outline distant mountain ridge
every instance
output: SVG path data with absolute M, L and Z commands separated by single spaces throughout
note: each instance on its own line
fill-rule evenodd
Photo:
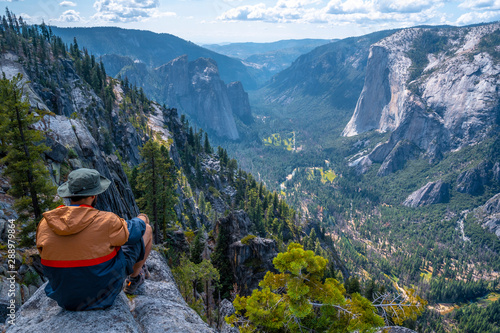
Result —
M 207 131 L 225 139 L 236 140 L 240 138 L 234 117 L 238 117 L 245 123 L 251 122 L 252 116 L 247 94 L 239 81 L 226 84 L 220 77 L 217 63 L 212 59 L 207 58 L 189 59 L 187 55 L 181 56 L 163 65 L 153 69 L 140 62 L 135 62 L 130 58 L 113 55 L 106 55 L 101 58 L 105 66 L 119 70 L 116 74 L 126 79 L 131 83 L 141 88 L 157 102 L 177 109 L 188 116 L 190 120 Z
M 317 47 L 337 40 L 315 39 L 301 39 L 299 40 L 284 40 L 268 43 L 234 43 L 223 45 L 212 44 L 203 46 L 216 52 L 243 60 L 245 65 L 259 69 L 261 75 L 256 78 L 259 84 L 265 84 L 274 75 L 290 66 L 298 57 L 311 51 Z
M 214 51 L 218 53 L 244 60 L 253 55 L 262 54 L 285 50 L 311 50 L 317 47 L 331 42 L 336 40 L 324 39 L 293 39 L 289 40 L 282 40 L 274 42 L 264 43 L 247 42 L 237 43 L 231 43 L 222 45 L 216 44 L 203 44 L 201 46 Z M 301 54 L 308 53 L 306 52 L 302 52 Z
M 163 65 L 176 58 L 186 54 L 192 60 L 199 58 L 210 58 L 216 61 L 220 68 L 221 78 L 226 82 L 241 81 L 246 90 L 256 88 L 256 82 L 251 73 L 252 69 L 247 67 L 239 60 L 228 57 L 209 50 L 170 34 L 164 33 L 160 34 L 149 31 L 135 30 L 112 27 L 72 28 L 51 27 L 54 34 L 61 37 L 66 44 L 72 43 L 75 37 L 80 47 L 84 47 L 97 56 L 114 54 L 131 58 L 133 61 L 138 60 L 153 68 Z

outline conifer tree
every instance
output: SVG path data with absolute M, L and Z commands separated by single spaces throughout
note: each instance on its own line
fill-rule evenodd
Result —
M 31 126 L 39 121 L 48 113 L 40 110 L 31 111 L 24 89 L 26 84 L 22 82 L 22 75 L 19 74 L 11 80 L 6 79 L 5 73 L 0 81 L 0 130 L 2 134 L 0 141 L 0 150 L 7 155 L 2 160 L 2 164 L 6 165 L 4 172 L 10 179 L 12 183 L 9 193 L 17 198 L 15 207 L 26 220 L 32 213 L 36 221 L 40 219 L 45 210 L 54 207 L 55 203 L 53 202 L 56 191 L 55 186 L 50 182 L 48 172 L 43 163 L 41 156 L 43 152 L 48 150 L 47 146 L 41 143 L 44 139 L 41 131 L 35 129 Z
M 212 263 L 217 269 L 220 274 L 221 278 L 220 285 L 218 285 L 217 290 L 220 294 L 221 298 L 230 298 L 230 291 L 232 290 L 233 282 L 233 274 L 228 257 L 229 250 L 230 238 L 228 227 L 224 224 L 222 219 L 219 223 L 219 233 L 217 239 L 216 246 L 212 255 Z M 225 219 L 232 218 L 230 216 Z
M 160 243 L 160 225 L 161 225 L 165 236 L 166 229 L 168 221 L 175 221 L 175 213 L 173 209 L 176 202 L 176 196 L 174 191 L 175 185 L 174 178 L 175 172 L 172 160 L 168 157 L 168 152 L 165 148 L 161 148 L 159 143 L 151 139 L 141 148 L 141 156 L 145 161 L 139 165 L 136 186 L 137 190 L 143 193 L 142 197 L 137 199 L 140 207 L 145 210 L 146 214 L 151 216 L 154 228 L 154 239 L 155 243 Z
M 173 224 L 175 221 L 177 216 L 174 208 L 177 203 L 177 194 L 175 193 L 176 185 L 175 178 L 176 180 L 176 173 L 175 166 L 173 161 L 170 157 L 167 148 L 162 144 L 160 150 L 162 157 L 160 167 L 160 173 L 162 180 L 162 187 L 161 198 L 163 206 L 161 219 L 162 223 L 163 235 L 165 239 L 166 237 L 167 227 L 169 223 Z
M 206 154 L 211 154 L 212 152 L 212 148 L 209 142 L 208 135 L 205 131 L 204 138 L 204 150 Z
M 198 231 L 194 240 L 193 245 L 191 251 L 191 261 L 196 264 L 197 264 L 201 263 L 202 259 L 202 254 L 205 246 L 205 242 L 203 238 L 203 235 L 205 231 L 203 227 L 202 229 L 198 230 Z
M 346 298 L 344 286 L 337 279 L 327 278 L 323 283 L 323 276 L 328 261 L 320 256 L 316 256 L 312 251 L 304 251 L 302 245 L 295 243 L 291 243 L 286 252 L 279 254 L 273 261 L 275 267 L 280 273 L 267 272 L 260 284 L 261 289 L 253 289 L 251 296 L 242 297 L 237 296 L 233 302 L 236 310 L 235 314 L 226 319 L 229 324 L 237 325 L 241 333 L 258 332 L 374 332 L 376 328 L 385 325 L 384 318 L 400 324 L 407 318 L 414 318 L 424 310 L 426 302 L 417 296 L 413 290 L 405 290 L 405 294 L 399 294 L 394 297 L 388 294 L 383 295 L 374 303 L 356 293 Z

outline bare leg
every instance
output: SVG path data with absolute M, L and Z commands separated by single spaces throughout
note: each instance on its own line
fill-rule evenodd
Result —
M 143 236 L 144 243 L 145 245 L 145 252 L 144 259 L 136 263 L 133 267 L 133 273 L 129 276 L 134 277 L 138 276 L 140 272 L 142 267 L 145 263 L 150 253 L 152 246 L 152 239 L 153 235 L 151 226 L 147 223 L 146 224 L 146 230 Z

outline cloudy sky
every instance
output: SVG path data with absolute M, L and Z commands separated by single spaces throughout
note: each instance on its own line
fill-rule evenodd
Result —
M 56 26 L 115 26 L 169 33 L 199 44 L 231 42 L 267 42 L 285 39 L 318 38 L 328 39 L 355 36 L 385 29 L 407 27 L 426 24 L 433 25 L 447 24 L 454 25 L 463 25 L 500 20 L 500 0 L 355 0 L 229 0 L 24 0 L 0 0 L 0 4 L 26 19 L 29 23 L 40 23 L 43 19 L 46 23 Z

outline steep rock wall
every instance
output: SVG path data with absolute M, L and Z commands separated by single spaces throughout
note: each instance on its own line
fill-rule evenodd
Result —
M 236 114 L 245 121 L 251 120 L 251 113 L 247 95 L 244 91 L 241 83 L 233 83 L 226 85 L 220 77 L 218 66 L 214 60 L 206 58 L 199 58 L 190 62 L 185 54 L 155 69 L 150 69 L 141 63 L 126 67 L 120 73 L 121 77 L 126 77 L 135 84 L 144 88 L 146 93 L 167 106 L 177 108 L 182 112 L 188 115 L 197 125 L 201 126 L 207 131 L 212 131 L 218 136 L 233 140 L 239 139 L 239 135 L 233 115 Z
M 373 150 L 368 156 L 374 162 L 390 164 L 386 159 L 390 159 L 396 154 L 390 154 L 399 141 L 407 140 L 417 147 L 432 160 L 440 159 L 443 153 L 477 143 L 485 139 L 496 120 L 496 111 L 499 102 L 498 79 L 500 64 L 487 52 L 478 52 L 478 45 L 483 37 L 500 29 L 499 22 L 481 26 L 449 29 L 445 28 L 441 29 L 415 28 L 402 30 L 372 45 L 368 62 L 365 84 L 352 117 L 342 134 L 346 136 L 353 136 L 372 130 L 392 133 L 389 141 Z M 410 58 L 410 53 L 415 52 L 415 41 L 425 38 L 431 33 L 446 41 L 440 52 L 427 54 L 428 63 L 417 78 L 410 82 L 412 71 L 416 70 L 415 65 Z M 379 175 L 388 174 L 380 170 Z

